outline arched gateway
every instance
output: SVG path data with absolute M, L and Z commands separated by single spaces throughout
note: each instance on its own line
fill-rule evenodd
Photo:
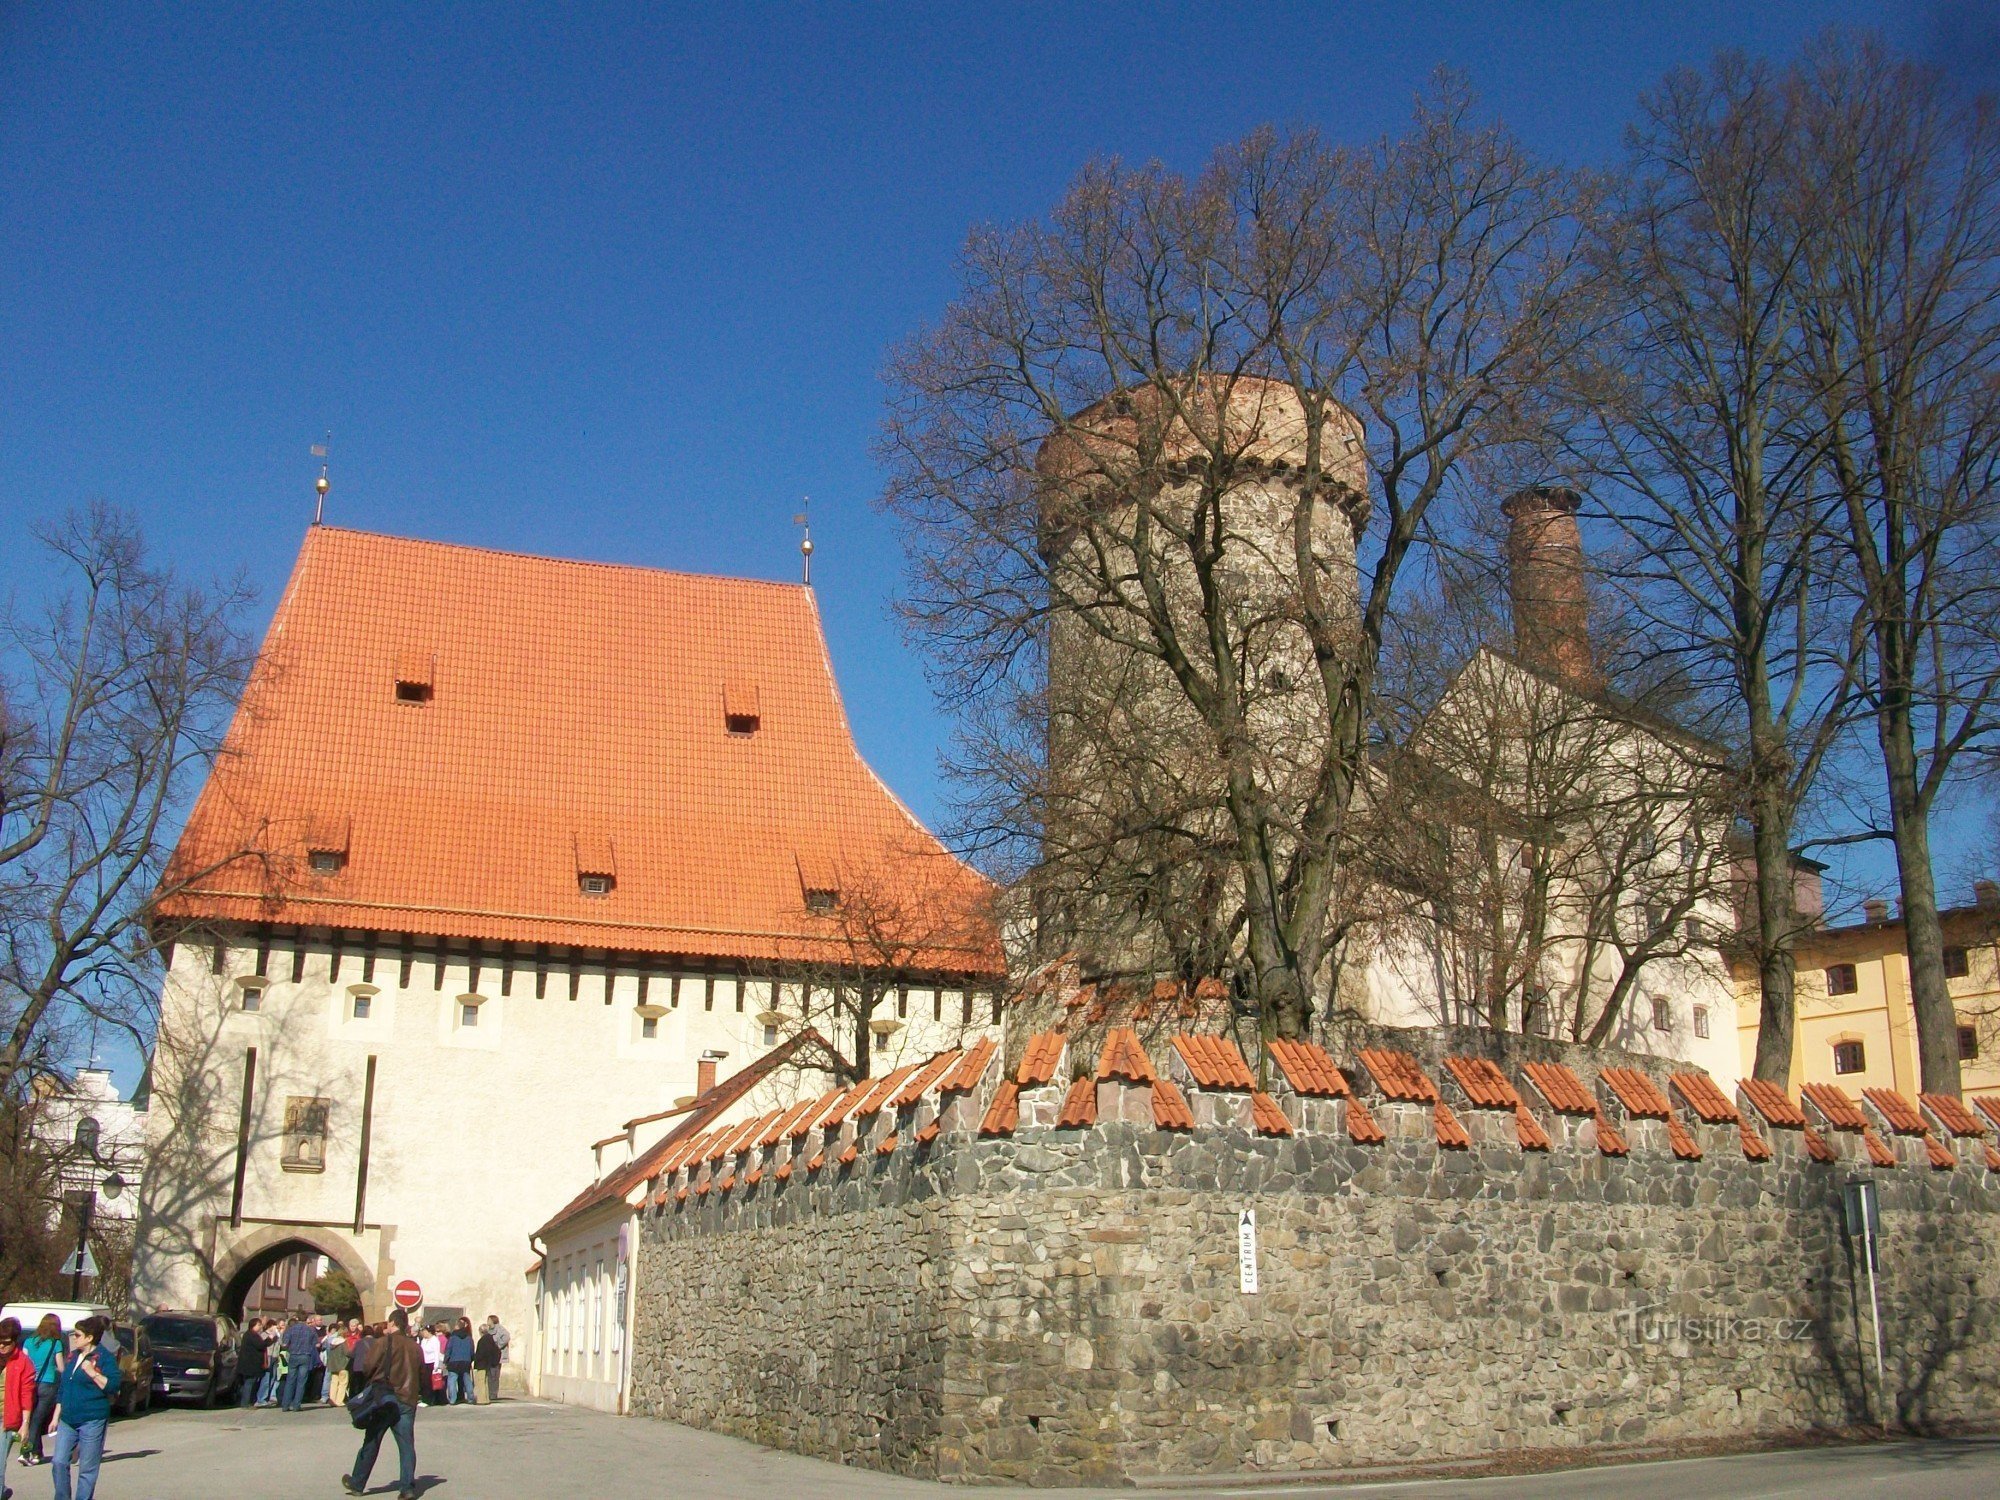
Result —
M 344 1234 L 316 1226 L 268 1225 L 257 1228 L 235 1243 L 218 1260 L 215 1271 L 215 1310 L 241 1322 L 247 1297 L 258 1281 L 273 1266 L 298 1254 L 324 1255 L 351 1278 L 365 1306 L 370 1305 L 375 1280 L 362 1253 Z

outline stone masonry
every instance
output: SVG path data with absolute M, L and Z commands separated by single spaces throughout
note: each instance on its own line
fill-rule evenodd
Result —
M 1006 1080 L 975 1051 L 718 1132 L 663 1171 L 644 1217 L 634 1341 L 632 1409 L 831 1459 L 939 1478 L 1056 1484 L 1276 1472 L 1840 1430 L 1874 1419 L 1866 1271 L 1841 1225 L 1841 1184 L 1859 1174 L 1878 1180 L 1882 1209 L 1880 1273 L 1889 1406 L 1896 1422 L 1927 1430 L 1987 1423 L 2000 1408 L 2000 1165 L 1990 1128 L 1955 1101 L 1722 1094 L 1700 1074 L 1666 1079 L 1610 1067 L 1593 1084 L 1559 1064 L 1419 1063 L 1413 1053 L 1374 1048 L 1343 1070 L 1314 1047 L 1289 1058 L 1259 1093 L 1228 1042 L 1171 1050 L 1164 1069 L 1114 1034 L 1093 1068 L 1057 1036 L 1037 1037 Z M 1242 1209 L 1255 1210 L 1258 1290 L 1242 1291 L 1238 1233 Z

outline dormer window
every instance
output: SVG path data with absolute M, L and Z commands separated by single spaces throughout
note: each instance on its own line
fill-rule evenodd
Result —
M 344 867 L 345 855 L 339 851 L 325 850 L 315 850 L 308 853 L 309 869 L 315 874 L 328 875 L 337 873 Z
M 578 881 L 580 892 L 586 896 L 601 897 L 609 895 L 615 886 L 615 877 L 609 874 L 599 873 L 579 874 Z
M 837 910 L 839 905 L 839 892 L 835 889 L 816 887 L 808 887 L 805 891 L 805 904 L 808 911 L 815 914 L 828 914 Z
M 586 896 L 600 898 L 610 895 L 616 885 L 615 849 L 609 836 L 579 828 L 573 836 L 579 893 Z
M 417 705 L 427 704 L 432 700 L 434 689 L 434 658 L 430 653 L 407 651 L 398 654 L 395 676 L 395 697 L 398 702 Z
M 842 883 L 837 860 L 822 854 L 800 852 L 795 856 L 805 910 L 814 915 L 829 915 L 839 908 Z
M 761 726 L 761 706 L 759 689 L 755 683 L 736 680 L 725 685 L 723 697 L 724 724 L 726 732 L 733 736 L 744 737 L 754 735 Z
M 304 839 L 308 868 L 312 874 L 321 876 L 338 874 L 346 865 L 350 843 L 350 818 L 338 815 L 316 815 L 308 818 Z

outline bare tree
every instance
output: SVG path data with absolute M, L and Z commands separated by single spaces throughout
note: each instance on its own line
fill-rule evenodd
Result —
M 1899 875 L 1923 1088 L 1955 1094 L 1960 1088 L 1957 1021 L 1947 987 L 1930 833 L 1931 812 L 1968 752 L 2000 738 L 2000 563 L 2000 497 L 1994 484 L 2000 457 L 2000 127 L 1988 104 L 1962 105 L 1934 72 L 1888 58 L 1878 44 L 1833 39 L 1812 47 L 1792 80 L 1798 171 L 1815 193 L 1800 321 L 1826 438 L 1823 468 L 1836 498 L 1852 585 L 1865 625 L 1868 691 Z
M 893 358 L 886 505 L 901 523 L 911 568 L 904 615 L 927 647 L 942 695 L 983 727 L 962 770 L 1015 816 L 1003 837 L 1037 839 L 1090 894 L 1124 886 L 1154 892 L 1198 950 L 1225 934 L 1238 990 L 1271 1034 L 1301 1035 L 1326 984 L 1357 804 L 1374 736 L 1374 691 L 1384 635 L 1406 565 L 1465 490 L 1539 429 L 1551 368 L 1568 356 L 1589 300 L 1576 226 L 1583 185 L 1537 164 L 1502 129 L 1474 127 L 1465 90 L 1448 78 L 1420 106 L 1409 135 L 1354 152 L 1267 130 L 1219 153 L 1197 179 L 1103 164 L 1084 171 L 1049 221 L 974 234 L 964 254 L 964 290 L 939 323 Z M 1093 810 L 1137 765 L 1161 794 Z M 1150 877 L 1183 848 L 1195 877 L 1177 884 Z M 1186 916 L 1189 898 L 1221 907 Z
M 1579 369 L 1582 418 L 1569 432 L 1604 510 L 1630 544 L 1608 581 L 1638 622 L 1632 648 L 1673 659 L 1691 687 L 1695 722 L 1737 747 L 1754 870 L 1754 928 L 1745 934 L 1758 967 L 1761 999 L 1755 1076 L 1782 1081 L 1791 1069 L 1795 1007 L 1793 946 L 1810 919 L 1795 910 L 1793 845 L 1802 811 L 1849 721 L 1858 638 L 1854 613 L 1837 592 L 1838 558 L 1828 544 L 1831 509 L 1818 478 L 1826 427 L 1803 354 L 1799 307 L 1815 213 L 1792 156 L 1797 111 L 1783 80 L 1762 65 L 1726 54 L 1706 73 L 1676 72 L 1642 101 L 1616 211 L 1601 222 L 1595 247 L 1619 313 Z
M 248 596 L 240 585 L 211 591 L 186 586 L 147 561 L 139 532 L 128 517 L 99 505 L 48 530 L 41 537 L 63 570 L 68 588 L 36 615 L 10 614 L 4 623 L 7 677 L 0 703 L 0 923 L 6 939 L 0 962 L 0 1092 L 11 1092 L 24 1072 L 46 1065 L 64 1022 L 83 1015 L 126 1030 L 143 1049 L 151 1039 L 159 967 L 148 930 L 179 814 L 218 748 L 250 658 L 239 621 Z

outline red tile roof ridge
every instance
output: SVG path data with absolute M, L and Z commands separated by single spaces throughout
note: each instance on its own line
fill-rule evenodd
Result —
M 1345 1104 L 1344 1110 L 1346 1127 L 1349 1138 L 1354 1143 L 1367 1145 L 1380 1144 L 1386 1141 L 1386 1133 L 1359 1097 L 1350 1097 Z
M 1306 1097 L 1350 1098 L 1352 1090 L 1346 1078 L 1323 1047 L 1307 1039 L 1274 1038 L 1268 1044 L 1267 1050 L 1294 1091 Z
M 1929 1132 L 1919 1113 L 1906 1096 L 1895 1090 L 1880 1088 L 1863 1089 L 1864 1098 L 1876 1108 L 1894 1133 L 1902 1135 L 1923 1135 Z
M 1812 1125 L 1808 1124 L 1802 1128 L 1801 1135 L 1809 1154 L 1813 1160 L 1824 1163 L 1830 1163 L 1838 1160 L 1838 1153 Z
M 1445 1058 L 1445 1065 L 1474 1107 L 1493 1109 L 1520 1109 L 1523 1100 L 1497 1064 L 1488 1058 L 1452 1055 Z
M 1410 1054 L 1386 1048 L 1362 1049 L 1358 1055 L 1384 1097 L 1392 1102 L 1431 1103 L 1442 1102 L 1436 1087 Z
M 814 1127 L 826 1131 L 842 1126 L 853 1112 L 854 1108 L 873 1086 L 873 1080 L 862 1079 L 856 1082 L 840 1093 L 839 1097 L 832 1101 L 828 1109 L 814 1121 Z
M 1881 1139 L 1872 1126 L 1866 1126 L 1862 1133 L 1863 1142 L 1873 1164 L 1879 1168 L 1893 1168 L 1899 1165 L 1899 1160 L 1894 1151 Z
M 1624 1157 L 1629 1156 L 1629 1145 L 1623 1136 L 1603 1115 L 1601 1111 L 1595 1117 L 1594 1131 L 1600 1153 L 1605 1156 Z
M 1927 1131 L 1923 1138 L 1931 1166 L 1937 1170 L 1949 1170 L 1957 1166 L 1958 1160 L 1953 1150 Z
M 980 1085 L 998 1050 L 997 1044 L 991 1036 L 982 1036 L 973 1046 L 962 1053 L 957 1064 L 938 1084 L 939 1093 L 968 1092 Z
M 1739 1080 L 1739 1090 L 1748 1098 L 1768 1125 L 1796 1129 L 1806 1123 L 1803 1113 L 1782 1087 L 1773 1081 L 1748 1076 Z
M 1772 1147 L 1751 1127 L 1750 1123 L 1739 1116 L 1736 1122 L 1744 1155 L 1750 1161 L 1765 1162 L 1773 1159 Z
M 1985 1159 L 1989 1171 L 2000 1172 L 2000 1150 L 1990 1143 L 1985 1146 Z
M 841 1152 L 837 1158 L 838 1163 L 843 1166 L 852 1166 L 858 1158 L 858 1142 L 850 1142 Z
M 870 1085 L 850 1112 L 856 1118 L 865 1118 L 879 1113 L 923 1065 L 914 1063 L 900 1066 L 886 1074 L 869 1081 Z
M 1638 1118 L 1671 1119 L 1672 1113 L 1668 1101 L 1651 1078 L 1635 1069 L 1622 1067 L 1605 1067 L 1600 1070 L 1600 1077 L 1611 1089 L 1628 1114 Z
M 1020 1085 L 1011 1078 L 1001 1082 L 989 1107 L 977 1128 L 980 1136 L 1010 1135 L 1017 1129 Z
M 913 1141 L 918 1145 L 927 1145 L 936 1140 L 941 1133 L 942 1121 L 934 1117 L 929 1123 L 917 1131 L 913 1137 Z
M 1433 1123 L 1437 1144 L 1443 1149 L 1468 1149 L 1471 1144 L 1470 1136 L 1446 1103 L 1440 1098 L 1433 1104 Z
M 886 1156 L 893 1154 L 898 1144 L 898 1135 L 894 1132 L 890 1132 L 877 1146 L 877 1155 Z
M 1708 1074 L 1701 1071 L 1682 1071 L 1670 1075 L 1669 1086 L 1705 1124 L 1716 1125 L 1741 1122 L 1740 1112 Z
M 1522 1064 L 1524 1073 L 1551 1108 L 1563 1114 L 1581 1116 L 1596 1116 L 1599 1112 L 1597 1101 L 1573 1071 L 1561 1063 L 1530 1061 Z
M 1919 1095 L 1920 1103 L 1928 1109 L 1943 1129 L 1953 1136 L 1963 1138 L 1983 1137 L 1986 1133 L 1978 1118 L 1958 1096 L 1940 1093 L 1925 1092 Z
M 1063 1101 L 1057 1122 L 1059 1128 L 1085 1128 L 1095 1125 L 1097 1117 L 1096 1082 L 1088 1077 L 1077 1079 L 1071 1084 Z
M 1275 1100 L 1268 1093 L 1254 1089 L 1251 1094 L 1252 1117 L 1254 1130 L 1260 1135 L 1288 1137 L 1294 1133 L 1291 1123 Z
M 1701 1160 L 1703 1155 L 1702 1150 L 1678 1119 L 1670 1114 L 1666 1120 L 1668 1140 L 1674 1155 L 1681 1160 Z
M 1152 1100 L 1155 1126 L 1160 1129 L 1193 1130 L 1195 1123 L 1191 1110 L 1179 1089 L 1170 1079 L 1162 1075 L 1155 1078 L 1152 1087 Z
M 927 1062 L 922 1064 L 891 1102 L 898 1109 L 914 1105 L 956 1065 L 961 1053 L 956 1049 L 949 1049 L 935 1055 Z
M 1197 1087 L 1214 1090 L 1244 1092 L 1255 1090 L 1256 1082 L 1240 1050 L 1232 1040 L 1215 1035 L 1182 1032 L 1174 1035 L 1172 1045 L 1181 1057 Z
M 794 1140 L 800 1139 L 810 1132 L 843 1097 L 849 1090 L 844 1086 L 836 1086 L 813 1100 L 790 1124 L 789 1133 Z
M 1023 1087 L 1043 1086 L 1053 1082 L 1066 1045 L 1066 1038 L 1063 1032 L 1051 1031 L 1036 1034 L 1029 1038 L 1014 1080 Z
M 1802 1096 L 1813 1104 L 1831 1128 L 1844 1131 L 1859 1132 L 1867 1128 L 1867 1120 L 1852 1097 L 1838 1085 L 1827 1083 L 1804 1083 L 1801 1088 Z
M 808 1173 L 816 1173 L 825 1165 L 825 1152 L 821 1150 L 813 1155 L 806 1163 L 806 1169 Z
M 2000 1131 L 2000 1096 L 1990 1095 L 1978 1095 L 1971 1101 L 1992 1123 L 1996 1129 Z
M 1549 1151 L 1552 1147 L 1551 1139 L 1524 1102 L 1516 1105 L 1514 1113 L 1518 1144 L 1523 1151 Z
M 1095 1076 L 1100 1080 L 1119 1078 L 1135 1083 L 1151 1083 L 1156 1075 L 1134 1029 L 1127 1026 L 1108 1030 L 1100 1055 Z

